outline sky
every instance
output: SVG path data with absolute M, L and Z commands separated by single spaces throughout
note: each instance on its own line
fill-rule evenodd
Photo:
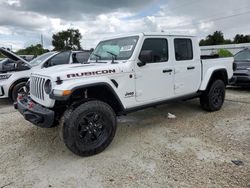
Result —
M 69 28 L 79 29 L 83 37 L 81 44 L 84 49 L 94 48 L 100 40 L 104 39 L 113 35 L 142 32 L 164 32 L 168 34 L 184 34 L 195 35 L 202 39 L 217 30 L 221 30 L 224 34 L 226 38 L 232 39 L 237 33 L 244 34 L 250 34 L 250 0 L 131 0 L 49 0 L 0 0 L 0 46 L 7 47 L 16 50 L 35 44 L 41 43 L 41 35 L 43 35 L 43 43 L 45 48 L 52 49 L 51 40 L 53 34 Z

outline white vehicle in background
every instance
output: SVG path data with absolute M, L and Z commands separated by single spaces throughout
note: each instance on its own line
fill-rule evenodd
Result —
M 38 56 L 32 55 L 20 55 L 21 58 L 29 62 L 37 57 Z
M 90 52 L 80 51 L 75 51 L 53 52 L 49 52 L 42 55 L 36 58 L 29 62 L 12 52 L 4 48 L 0 48 L 0 53 L 6 57 L 5 59 L 0 62 L 0 98 L 9 98 L 14 101 L 16 100 L 18 93 L 25 89 L 25 85 L 29 78 L 31 73 L 34 71 L 38 72 L 43 69 L 58 65 L 76 63 L 83 63 L 87 62 L 88 58 L 89 58 Z

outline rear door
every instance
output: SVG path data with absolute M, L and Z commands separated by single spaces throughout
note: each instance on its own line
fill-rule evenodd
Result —
M 151 62 L 147 62 L 146 66 L 139 67 L 137 64 L 135 68 L 136 76 L 136 100 L 139 102 L 147 102 L 167 99 L 173 97 L 173 73 L 174 69 L 173 65 L 169 60 L 169 50 L 168 39 L 163 37 L 147 37 L 144 41 L 141 49 L 141 53 L 147 51 L 152 51 L 152 58 Z
M 174 47 L 174 55 L 175 53 L 174 65 L 175 69 L 174 74 L 174 83 L 175 81 L 174 90 L 175 96 L 181 96 L 191 94 L 198 91 L 198 89 L 200 85 L 201 79 L 201 66 L 200 57 L 199 53 L 194 53 L 198 50 L 196 45 L 197 41 L 195 41 L 190 38 L 175 38 L 173 39 Z

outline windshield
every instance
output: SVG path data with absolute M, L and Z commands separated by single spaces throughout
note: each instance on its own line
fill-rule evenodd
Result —
M 29 66 L 30 65 L 33 67 L 38 65 L 43 62 L 52 55 L 56 53 L 54 52 L 49 52 L 47 53 L 46 53 L 42 55 L 41 55 L 29 62 Z
M 234 61 L 250 61 L 250 50 L 246 50 L 242 51 L 235 55 L 234 59 L 236 60 Z
M 129 37 L 114 39 L 100 42 L 92 54 L 90 58 L 90 60 L 112 60 L 113 58 L 117 60 L 128 60 L 132 55 L 136 45 L 139 38 L 138 36 L 132 36 L 134 37 Z

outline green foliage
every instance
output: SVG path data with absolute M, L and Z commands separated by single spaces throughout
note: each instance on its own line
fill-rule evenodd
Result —
M 220 49 L 219 51 L 218 49 L 218 53 L 219 57 L 223 57 L 221 58 L 226 57 L 233 57 L 233 54 L 228 50 L 224 49 Z
M 226 39 L 225 41 L 224 39 L 224 44 L 233 44 L 233 43 L 230 39 Z
M 237 34 L 234 38 L 234 40 L 233 41 L 229 39 L 224 39 L 224 36 L 222 32 L 221 31 L 217 31 L 212 34 L 213 35 L 209 35 L 205 38 L 207 39 L 202 39 L 200 42 L 200 46 L 216 45 L 231 44 L 249 43 L 250 43 L 250 35 Z
M 52 45 L 54 46 L 54 50 L 58 51 L 67 50 L 80 50 L 81 48 L 80 41 L 82 38 L 82 36 L 79 30 L 77 29 L 67 29 L 69 30 L 59 32 L 55 34 L 53 34 L 52 39 Z
M 32 45 L 24 49 L 21 49 L 16 52 L 16 54 L 21 55 L 33 55 L 38 56 L 49 51 L 48 49 L 44 49 L 41 44 L 36 44 L 38 45 Z
M 200 46 L 215 45 L 225 44 L 229 44 L 232 43 L 231 40 L 226 40 L 224 39 L 224 35 L 221 31 L 217 31 L 215 32 L 211 35 L 208 35 L 204 41 L 204 39 L 200 41 Z
M 250 43 L 250 35 L 237 34 L 234 39 L 234 43 L 238 44 L 241 43 Z

